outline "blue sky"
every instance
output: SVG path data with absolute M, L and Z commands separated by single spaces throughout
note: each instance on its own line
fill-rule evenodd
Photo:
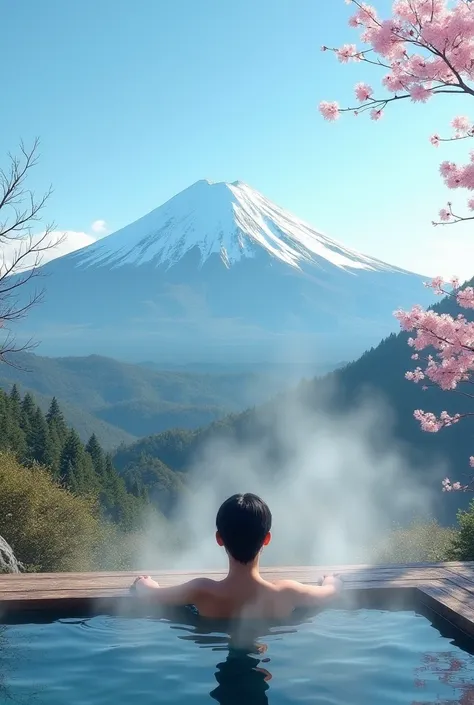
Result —
M 38 135 L 42 141 L 42 158 L 31 184 L 40 190 L 52 181 L 55 190 L 47 215 L 81 244 L 102 233 L 94 233 L 91 223 L 102 219 L 112 232 L 139 217 L 198 179 L 245 181 L 278 203 L 349 246 L 422 273 L 472 275 L 468 262 L 474 255 L 474 228 L 471 224 L 435 229 L 429 223 L 449 197 L 436 170 L 441 159 L 464 155 L 460 145 L 432 148 L 428 140 L 432 132 L 448 133 L 450 119 L 457 114 L 469 114 L 468 100 L 437 99 L 425 106 L 399 105 L 376 124 L 361 117 L 346 116 L 335 124 L 324 123 L 316 108 L 321 99 L 336 99 L 342 104 L 352 102 L 354 83 L 361 79 L 376 84 L 377 74 L 368 65 L 340 65 L 334 56 L 320 52 L 320 44 L 338 45 L 356 40 L 356 33 L 347 26 L 349 9 L 342 0 L 198 0 L 40 0 L 3 4 L 2 31 L 4 62 L 0 124 L 1 155 L 14 148 L 20 137 L 28 142 Z M 382 10 L 391 4 L 385 0 L 373 1 Z M 452 200 L 464 205 L 463 194 Z

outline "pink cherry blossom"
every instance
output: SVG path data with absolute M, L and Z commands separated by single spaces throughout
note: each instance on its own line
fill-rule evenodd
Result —
M 366 101 L 372 96 L 373 90 L 370 86 L 364 83 L 358 83 L 355 87 L 355 94 L 358 101 L 362 103 Z
M 451 123 L 452 126 L 457 132 L 464 133 L 468 132 L 471 128 L 472 124 L 468 117 L 464 116 L 456 116 Z
M 425 375 L 420 367 L 419 367 L 412 371 L 407 371 L 405 374 L 406 379 L 414 382 L 417 383 L 425 379 Z
M 424 86 L 420 84 L 415 84 L 411 86 L 409 91 L 411 98 L 413 102 L 425 102 L 433 95 L 431 91 Z
M 470 309 L 474 308 L 474 289 L 471 287 L 467 287 L 458 292 L 456 296 L 458 304 L 464 308 Z
M 355 44 L 347 44 L 336 50 L 337 57 L 341 63 L 346 63 L 354 59 L 358 54 L 357 48 Z
M 372 120 L 376 121 L 380 120 L 383 116 L 383 111 L 379 109 L 374 109 L 370 111 L 370 116 Z
M 446 178 L 452 173 L 456 171 L 456 165 L 452 162 L 447 161 L 443 161 L 440 166 L 439 168 L 441 175 L 445 178 Z
M 329 121 L 333 121 L 339 118 L 340 114 L 339 106 L 337 102 L 322 101 L 319 106 L 319 109 L 324 118 Z
M 355 61 L 384 67 L 387 71 L 381 78 L 381 90 L 379 94 L 361 80 L 356 87 L 356 98 L 364 107 L 355 106 L 339 109 L 357 114 L 368 111 L 371 120 L 379 120 L 388 105 L 403 98 L 423 104 L 433 96 L 463 93 L 474 98 L 474 1 L 462 0 L 395 0 L 392 6 L 392 16 L 380 18 L 375 7 L 358 0 L 350 0 L 349 4 L 356 10 L 349 20 L 349 25 L 360 32 L 360 39 L 365 46 L 361 49 L 349 42 L 338 49 L 332 49 L 341 62 Z M 464 165 L 446 161 L 441 169 L 446 188 L 474 190 L 474 167 L 472 162 Z M 456 139 L 474 138 L 474 121 L 467 115 L 457 115 L 450 120 L 454 132 L 451 136 L 441 138 L 437 133 L 431 136 L 430 143 L 438 148 L 441 143 Z M 467 218 L 474 219 L 474 215 L 465 215 L 442 208 L 440 222 L 446 224 L 458 222 Z M 404 100 L 397 105 L 407 105 Z
M 439 212 L 439 216 L 441 221 L 445 222 L 450 220 L 451 216 L 451 215 L 448 210 L 444 209 L 441 209 Z
M 358 0 L 345 0 L 355 8 L 348 25 L 358 31 L 364 47 L 359 50 L 355 44 L 346 44 L 339 49 L 332 49 L 343 64 L 351 60 L 385 69 L 381 77 L 380 93 L 363 81 L 356 84 L 355 93 L 358 105 L 342 108 L 336 103 L 323 102 L 319 108 L 325 119 L 334 120 L 343 112 L 368 113 L 372 120 L 380 120 L 386 107 L 405 106 L 415 103 L 421 104 L 438 95 L 445 99 L 450 94 L 464 94 L 464 100 L 474 97 L 474 1 L 466 0 L 394 0 L 390 17 L 380 17 L 374 7 Z M 406 372 L 406 378 L 426 389 L 433 385 L 452 393 L 467 382 L 474 383 L 474 322 L 462 314 L 451 315 L 415 306 L 409 311 L 397 311 L 396 315 L 402 330 L 411 333 L 408 343 L 412 350 L 412 359 L 417 366 Z M 474 191 L 474 149 L 464 163 L 447 159 L 440 164 L 439 171 L 446 187 L 452 190 Z M 439 276 L 427 284 L 436 294 L 448 296 L 462 309 L 474 310 L 474 287 L 461 284 L 455 276 L 447 283 Z M 417 408 L 413 413 L 423 431 L 434 433 L 474 415 L 444 411 L 437 415 Z M 455 115 L 451 121 L 452 132 L 450 136 L 431 135 L 430 142 L 435 148 L 454 139 L 460 143 L 474 138 L 474 121 L 468 115 Z M 438 224 L 450 225 L 465 220 L 474 220 L 474 197 L 469 197 L 465 214 L 450 202 L 440 210 Z M 441 485 L 446 492 L 474 489 L 474 482 L 468 486 L 447 477 Z M 474 454 L 468 461 L 474 469 Z M 407 118 L 407 130 L 411 126 Z
M 459 288 L 460 286 L 460 281 L 458 277 L 455 276 L 451 278 L 450 283 L 453 289 L 455 290 Z
M 439 314 L 432 310 L 425 311 L 421 306 L 415 306 L 409 311 L 397 311 L 395 315 L 400 323 L 402 330 L 411 331 L 417 333 L 407 341 L 416 352 L 434 348 L 436 355 L 429 354 L 424 368 L 419 366 L 405 374 L 406 378 L 416 383 L 425 379 L 445 390 L 456 390 L 459 384 L 469 380 L 474 370 L 474 323 L 468 320 L 462 315 L 453 317 L 448 314 Z M 414 417 L 418 420 L 423 431 L 433 433 L 459 422 L 463 418 L 459 413 L 451 414 L 444 410 L 439 416 L 419 409 L 414 412 Z M 460 289 L 458 278 L 451 279 L 452 294 L 446 291 L 442 277 L 437 277 L 428 284 L 438 293 L 455 296 L 459 305 L 464 308 L 474 308 L 474 288 L 469 286 Z M 444 491 L 464 490 L 468 487 L 457 482 L 448 481 L 443 487 Z M 470 463 L 474 468 L 474 456 L 471 456 Z
M 441 276 L 438 276 L 434 278 L 429 282 L 425 282 L 425 286 L 434 290 L 436 294 L 440 295 L 444 293 L 443 286 L 445 285 L 445 281 L 444 280 Z
M 382 84 L 390 91 L 394 93 L 406 89 L 408 82 L 403 76 L 398 75 L 394 73 L 386 75 L 382 80 Z
M 450 479 L 446 477 L 442 481 L 442 489 L 444 492 L 451 491 L 452 489 L 452 487 Z

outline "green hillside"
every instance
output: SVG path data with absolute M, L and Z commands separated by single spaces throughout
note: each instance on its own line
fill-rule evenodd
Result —
M 0 386 L 9 389 L 14 382 L 20 384 L 23 390 L 33 391 L 41 404 L 41 398 L 55 396 L 60 400 L 70 423 L 87 437 L 93 429 L 108 447 L 133 441 L 133 437 L 149 435 L 172 427 L 195 428 L 207 424 L 232 412 L 263 401 L 275 391 L 288 385 L 288 381 L 262 372 L 243 371 L 214 374 L 191 371 L 162 371 L 143 365 L 136 365 L 98 356 L 79 358 L 49 358 L 28 354 L 17 354 L 15 358 L 15 367 L 4 365 L 0 368 Z
M 109 450 L 115 449 L 121 444 L 134 442 L 135 436 L 96 417 L 82 408 L 70 403 L 64 402 L 61 398 L 60 402 L 67 424 L 75 429 L 83 442 L 86 442 L 92 434 L 96 435 L 104 449 Z M 40 393 L 32 387 L 30 387 L 19 383 L 19 387 L 22 393 L 29 393 L 33 395 L 37 404 L 44 413 L 47 411 L 51 397 Z M 9 392 L 13 385 L 9 378 L 4 374 L 6 365 L 0 366 L 0 387 Z

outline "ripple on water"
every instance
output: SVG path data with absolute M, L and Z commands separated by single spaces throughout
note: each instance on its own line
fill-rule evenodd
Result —
M 246 648 L 236 647 L 235 637 L 206 622 L 180 623 L 167 620 L 102 617 L 87 619 L 64 619 L 48 624 L 5 626 L 0 634 L 0 705 L 14 700 L 31 705 L 123 705 L 138 701 L 143 705 L 164 703 L 186 705 L 216 702 L 226 705 L 241 703 L 248 705 L 285 705 L 311 702 L 329 705 L 387 705 L 474 702 L 474 659 L 433 628 L 428 620 L 411 612 L 353 611 L 328 610 L 309 620 L 283 628 L 274 628 L 258 635 Z

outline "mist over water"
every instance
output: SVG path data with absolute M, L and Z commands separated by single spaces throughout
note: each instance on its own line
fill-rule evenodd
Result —
M 395 441 L 391 432 L 390 410 L 382 401 L 367 397 L 358 407 L 343 413 L 332 413 L 321 410 L 330 407 L 321 400 L 318 411 L 294 396 L 283 404 L 269 405 L 257 413 L 255 426 L 261 432 L 250 440 L 228 438 L 209 441 L 191 469 L 191 491 L 179 504 L 174 521 L 183 549 L 167 551 L 156 534 L 149 530 L 140 562 L 148 566 L 187 570 L 210 568 L 225 569 L 226 553 L 215 543 L 215 515 L 222 501 L 235 492 L 253 492 L 260 495 L 269 505 L 273 515 L 272 543 L 263 551 L 262 565 L 316 565 L 344 563 L 376 562 L 382 537 L 396 524 L 430 517 L 435 495 L 422 483 L 423 473 L 411 465 L 402 446 Z

